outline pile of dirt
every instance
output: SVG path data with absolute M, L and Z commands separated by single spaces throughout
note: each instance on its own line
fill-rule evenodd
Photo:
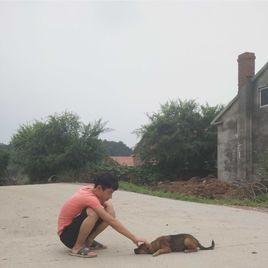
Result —
M 242 188 L 231 184 L 227 182 L 223 181 L 211 176 L 209 176 L 204 178 L 194 177 L 186 181 L 170 181 L 160 182 L 155 186 L 152 187 L 152 190 L 159 190 L 167 192 L 178 193 L 182 194 L 189 195 L 214 199 L 236 198 L 243 199 L 248 198 L 247 192 Z

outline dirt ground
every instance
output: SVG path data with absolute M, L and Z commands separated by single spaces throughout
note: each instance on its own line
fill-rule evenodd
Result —
M 69 268 L 77 267 L 112 268 L 133 268 L 140 267 L 153 268 L 174 267 L 224 268 L 228 267 L 241 268 L 262 268 L 268 266 L 268 231 L 267 227 L 268 221 L 268 214 L 250 210 L 245 210 L 224 206 L 211 205 L 180 201 L 123 191 L 115 191 L 112 200 L 116 210 L 117 218 L 132 232 L 151 241 L 157 237 L 163 235 L 182 233 L 189 233 L 197 237 L 204 246 L 210 245 L 212 238 L 216 244 L 215 250 L 205 251 L 201 250 L 195 253 L 172 253 L 153 257 L 149 255 L 135 255 L 133 251 L 135 246 L 132 242 L 109 227 L 98 239 L 102 243 L 106 244 L 109 248 L 98 252 L 98 257 L 93 259 L 86 259 L 68 256 L 68 250 L 59 240 L 56 233 L 58 214 L 65 200 L 82 186 L 77 184 L 58 183 L 56 184 L 48 184 L 17 186 L 4 186 L 0 188 L 0 267 L 7 268 L 34 268 L 38 267 Z
M 250 199 L 254 198 L 254 194 L 260 193 L 261 188 L 263 192 L 267 191 L 264 186 L 258 185 L 258 188 L 255 182 L 241 185 L 240 186 L 236 185 L 223 181 L 211 176 L 202 178 L 194 177 L 189 180 L 185 181 L 179 181 L 159 182 L 157 186 L 153 186 L 151 190 L 160 190 L 175 193 L 179 193 L 189 195 L 214 199 L 236 198 L 239 199 Z

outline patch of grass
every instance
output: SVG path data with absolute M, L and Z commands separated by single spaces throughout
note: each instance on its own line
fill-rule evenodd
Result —
M 120 191 L 121 190 L 129 191 L 133 192 L 145 194 L 160 197 L 186 201 L 202 203 L 210 204 L 227 205 L 251 206 L 254 207 L 264 207 L 268 208 L 268 194 L 264 194 L 257 197 L 256 200 L 252 200 L 248 199 L 244 200 L 238 199 L 211 199 L 194 196 L 179 194 L 181 193 L 175 193 L 160 191 L 152 191 L 149 187 L 137 185 L 130 183 L 121 181 L 119 184 Z

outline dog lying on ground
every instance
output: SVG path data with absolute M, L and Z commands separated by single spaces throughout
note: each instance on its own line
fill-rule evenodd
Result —
M 158 238 L 150 243 L 145 243 L 141 244 L 138 248 L 134 249 L 135 254 L 153 254 L 153 256 L 157 256 L 161 254 L 173 252 L 186 252 L 184 253 L 196 252 L 198 249 L 203 250 L 210 250 L 214 249 L 215 245 L 215 243 L 212 239 L 212 243 L 210 247 L 206 247 L 202 246 L 196 238 L 189 234 L 178 234 L 176 235 L 162 236 Z

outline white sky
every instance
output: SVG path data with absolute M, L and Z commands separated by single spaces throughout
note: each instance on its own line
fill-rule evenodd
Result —
M 0 1 L 0 142 L 8 143 L 20 125 L 43 119 L 52 114 L 67 111 L 75 112 L 84 123 L 92 122 L 100 118 L 108 122 L 107 127 L 114 129 L 101 137 L 109 140 L 122 141 L 132 147 L 138 140 L 133 131 L 148 122 L 146 114 L 158 111 L 161 104 L 173 99 L 195 99 L 202 104 L 207 102 L 211 105 L 226 104 L 237 94 L 237 55 L 247 51 L 256 53 L 256 72 L 268 61 L 268 2 L 217 1 L 213 2 L 196 1 L 156 2 L 76 2 L 24 2 Z

